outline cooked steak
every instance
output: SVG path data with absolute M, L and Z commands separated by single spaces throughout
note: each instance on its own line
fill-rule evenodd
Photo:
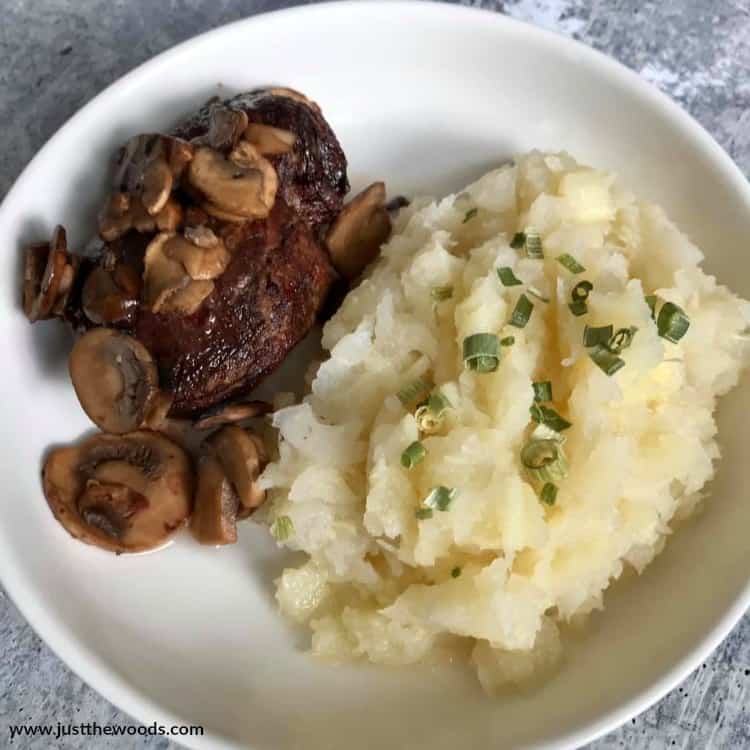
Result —
M 345 155 L 317 106 L 300 94 L 285 88 L 244 93 L 225 102 L 214 100 L 177 126 L 171 135 L 143 134 L 130 139 L 117 154 L 111 192 L 100 217 L 99 230 L 103 244 L 98 257 L 67 264 L 67 253 L 52 254 L 51 244 L 28 251 L 26 287 L 30 310 L 51 258 L 63 269 L 70 265 L 76 277 L 60 283 L 59 315 L 79 329 L 108 325 L 133 334 L 144 344 L 159 367 L 161 389 L 173 398 L 169 414 L 183 416 L 198 413 L 228 398 L 249 391 L 276 368 L 313 325 L 336 276 L 323 237 L 341 209 L 348 186 Z
M 278 198 L 268 219 L 234 226 L 224 239 L 232 253 L 232 259 L 224 272 L 215 281 L 214 289 L 194 314 L 156 313 L 141 305 L 134 332 L 156 360 L 160 369 L 162 387 L 174 394 L 171 415 L 185 415 L 201 411 L 236 394 L 249 391 L 280 364 L 286 355 L 310 330 L 335 276 L 326 252 L 305 223 Z

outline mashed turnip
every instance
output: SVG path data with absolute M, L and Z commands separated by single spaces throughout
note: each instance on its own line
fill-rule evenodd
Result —
M 279 457 L 262 475 L 270 491 L 269 522 L 282 544 L 310 555 L 304 566 L 287 569 L 278 582 L 277 598 L 284 614 L 312 629 L 312 651 L 319 656 L 396 665 L 414 663 L 463 641 L 483 686 L 490 692 L 548 673 L 562 654 L 558 625 L 602 607 L 602 592 L 629 566 L 640 572 L 663 547 L 673 523 L 693 511 L 719 457 L 713 414 L 716 398 L 735 385 L 746 359 L 750 306 L 699 269 L 703 255 L 656 206 L 640 202 L 609 174 L 579 165 L 568 155 L 533 152 L 481 178 L 458 195 L 405 208 L 378 261 L 325 327 L 323 342 L 331 357 L 321 364 L 302 403 L 276 411 L 273 422 L 280 432 Z M 522 448 L 544 437 L 560 450 L 549 482 L 522 466 Z M 465 366 L 463 341 L 481 332 L 497 343 L 475 371 Z M 410 469 L 402 464 L 402 452 L 419 440 L 425 456 Z M 604 330 L 601 348 L 584 346 L 584 327 Z M 674 331 L 656 326 L 662 306 L 672 302 Z M 535 405 L 533 382 L 551 384 L 552 399 Z M 521 294 L 534 305 L 526 324 L 514 314 Z M 444 406 L 416 412 L 431 391 Z M 534 235 L 541 237 L 543 259 L 532 257 Z M 590 281 L 576 293 L 583 304 L 571 310 L 576 285 Z M 606 332 L 629 331 L 614 343 Z

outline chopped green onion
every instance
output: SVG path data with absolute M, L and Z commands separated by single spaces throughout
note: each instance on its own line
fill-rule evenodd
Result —
M 450 505 L 458 493 L 457 489 L 446 487 L 441 485 L 432 489 L 424 501 L 424 505 L 428 508 L 442 512 L 447 511 Z
M 447 409 L 452 408 L 452 405 L 449 399 L 439 390 L 435 390 L 430 395 L 428 399 L 427 405 L 430 410 L 438 416 L 442 416 Z
M 461 571 L 462 572 L 460 567 L 456 566 L 451 571 L 451 577 L 453 578 L 457 578 L 461 575 Z
M 526 234 L 526 243 L 525 241 L 527 255 L 529 258 L 536 259 L 542 259 L 544 256 L 541 238 L 538 232 L 532 229 L 527 229 Z
M 448 285 L 444 286 L 436 286 L 432 288 L 430 293 L 431 297 L 434 301 L 443 301 L 452 298 L 453 294 L 453 286 Z
M 543 424 L 538 424 L 531 433 L 530 438 L 532 440 L 553 440 L 561 444 L 566 443 L 566 436 Z
M 564 479 L 568 473 L 568 464 L 560 442 L 552 439 L 545 439 L 541 440 L 532 440 L 525 445 L 521 453 L 521 462 L 531 480 L 537 484 Z
M 657 301 L 657 296 L 653 294 L 651 295 L 646 295 L 645 300 L 651 312 L 652 319 L 655 319 L 655 309 Z
M 443 422 L 445 411 L 453 406 L 450 402 L 440 391 L 434 391 L 429 397 L 426 403 L 420 406 L 415 413 L 415 418 L 419 431 L 427 434 L 433 434 L 439 430 Z
M 432 384 L 424 378 L 420 377 L 404 386 L 397 392 L 397 396 L 404 406 L 408 406 L 417 401 L 431 390 Z
M 478 209 L 476 208 L 472 208 L 466 212 L 465 216 L 462 223 L 465 224 L 475 217 L 478 213 Z
M 523 232 L 517 232 L 513 237 L 511 241 L 510 246 L 514 249 L 521 249 L 526 243 L 526 234 Z
M 502 338 L 500 341 L 501 346 L 512 346 L 515 342 L 515 337 L 513 336 L 509 336 Z
M 684 310 L 674 303 L 670 302 L 665 302 L 658 313 L 657 322 L 658 335 L 673 343 L 677 343 L 686 333 L 690 325 L 690 321 Z
M 613 335 L 614 330 L 613 325 L 609 324 L 609 325 L 598 327 L 585 326 L 583 334 L 583 345 L 586 347 L 593 347 L 601 344 L 605 345 L 609 342 Z
M 577 301 L 586 301 L 590 293 L 593 289 L 593 284 L 587 280 L 585 280 L 578 283 L 572 290 L 571 294 L 574 302 Z
M 582 265 L 569 253 L 563 253 L 562 255 L 558 256 L 556 260 L 572 274 L 577 274 L 585 272 L 586 268 Z
M 285 541 L 293 534 L 294 530 L 293 522 L 290 517 L 286 515 L 283 515 L 276 518 L 270 527 L 270 531 L 273 537 L 278 541 Z
M 611 376 L 621 369 L 625 365 L 625 361 L 603 344 L 599 344 L 589 350 L 589 355 L 596 365 L 609 376 Z
M 542 381 L 540 382 L 534 382 L 532 385 L 534 393 L 534 401 L 539 402 L 552 401 L 552 387 L 550 381 Z
M 477 333 L 465 338 L 463 342 L 463 359 L 466 368 L 477 372 L 484 373 L 495 371 L 499 367 L 500 355 L 500 346 L 498 336 L 491 333 Z
M 415 517 L 419 520 L 423 520 L 427 519 L 432 518 L 433 514 L 432 509 L 428 508 L 420 508 L 415 511 Z
M 509 322 L 512 325 L 519 328 L 525 327 L 529 320 L 534 306 L 532 302 L 522 293 L 519 298 L 511 315 Z
M 557 486 L 551 482 L 547 482 L 542 488 L 539 498 L 545 504 L 551 506 L 555 504 L 558 491 Z
M 534 402 L 530 408 L 531 417 L 536 423 L 543 424 L 557 432 L 561 432 L 573 426 L 553 409 Z
M 579 316 L 584 315 L 588 310 L 586 301 L 593 288 L 593 284 L 586 280 L 578 283 L 571 291 L 572 301 L 568 306 L 574 316 Z
M 533 286 L 529 286 L 527 290 L 530 294 L 538 299 L 543 302 L 549 303 L 550 299 L 542 294 L 543 293 Z
M 618 329 L 614 334 L 608 343 L 607 348 L 615 354 L 618 354 L 631 345 L 634 336 L 638 329 L 634 326 Z
M 441 428 L 443 421 L 442 417 L 432 413 L 426 404 L 416 410 L 414 416 L 419 432 L 427 435 L 431 435 L 435 433 Z
M 502 284 L 507 287 L 518 285 L 524 283 L 516 277 L 513 271 L 510 267 L 498 267 L 496 270 Z
M 405 449 L 401 455 L 401 463 L 404 468 L 411 469 L 422 461 L 426 454 L 426 450 L 420 441 L 414 441 Z

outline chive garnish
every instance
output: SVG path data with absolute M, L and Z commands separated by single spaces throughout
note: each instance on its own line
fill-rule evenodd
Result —
M 286 515 L 283 515 L 276 518 L 270 527 L 270 531 L 273 537 L 278 541 L 285 541 L 293 534 L 294 530 L 293 522 L 290 517 Z
M 581 316 L 587 312 L 587 306 L 586 301 L 593 288 L 593 284 L 586 280 L 579 282 L 571 291 L 572 301 L 568 306 L 574 316 Z
M 586 301 L 590 293 L 593 289 L 593 285 L 589 280 L 584 280 L 576 284 L 571 293 L 573 301 Z
M 485 373 L 494 371 L 498 368 L 500 359 L 500 343 L 497 335 L 490 333 L 477 333 L 465 338 L 463 342 L 463 358 L 465 367 L 476 372 Z
M 452 568 L 451 573 L 450 572 L 452 578 L 457 578 L 461 575 L 461 571 L 462 572 L 460 567 L 456 566 L 457 567 Z
M 513 336 L 509 336 L 502 338 L 500 341 L 501 346 L 512 346 L 515 342 L 515 337 Z
M 534 305 L 523 292 L 518 299 L 509 321 L 510 325 L 520 328 L 524 328 L 529 321 Z
M 431 518 L 433 515 L 432 509 L 428 508 L 420 508 L 415 511 L 415 517 L 419 520 L 423 520 Z
M 469 210 L 468 210 L 465 215 L 463 220 L 462 223 L 465 224 L 475 217 L 476 216 L 478 212 L 478 208 L 473 208 Z
M 547 482 L 542 488 L 539 498 L 545 504 L 551 506 L 555 504 L 558 491 L 557 486 L 551 482 Z
M 443 301 L 452 298 L 453 294 L 453 286 L 448 285 L 444 286 L 436 286 L 432 288 L 430 294 L 431 298 L 435 301 Z
M 526 241 L 525 241 L 527 256 L 533 259 L 543 259 L 544 256 L 541 237 L 537 231 L 532 229 L 527 229 L 526 234 Z
M 630 326 L 629 328 L 621 328 L 616 331 L 608 343 L 607 347 L 613 354 L 618 354 L 631 345 L 634 336 L 638 329 L 634 326 Z
M 402 387 L 396 394 L 399 399 L 404 406 L 408 406 L 418 400 L 429 392 L 432 386 L 425 378 L 420 377 Z
M 513 271 L 510 267 L 498 267 L 496 270 L 502 284 L 507 287 L 518 285 L 524 283 L 516 277 Z
M 550 381 L 541 381 L 532 383 L 534 394 L 534 401 L 539 402 L 543 402 L 552 401 L 552 387 Z
M 569 253 L 565 253 L 557 257 L 557 261 L 570 272 L 573 274 L 578 274 L 583 272 L 587 269 L 582 265 Z
M 517 232 L 513 237 L 511 241 L 510 246 L 514 249 L 521 249 L 526 243 L 526 234 L 523 232 Z
M 655 309 L 657 301 L 657 296 L 653 294 L 647 295 L 644 298 L 651 312 L 652 319 L 655 319 Z
M 571 423 L 566 420 L 553 409 L 534 402 L 530 408 L 531 416 L 533 420 L 550 428 L 557 432 L 561 432 L 571 427 Z
M 426 450 L 420 441 L 414 441 L 402 452 L 400 461 L 402 466 L 407 469 L 411 469 L 422 461 L 426 454 Z
M 568 464 L 561 445 L 559 441 L 551 439 L 530 440 L 521 451 L 521 462 L 526 472 L 532 481 L 537 484 L 564 479 L 568 473 Z
M 429 397 L 426 402 L 417 409 L 414 416 L 419 430 L 423 433 L 428 434 L 433 434 L 439 430 L 442 425 L 445 413 L 452 405 L 448 398 L 437 389 Z
M 609 376 L 611 376 L 621 369 L 625 364 L 624 360 L 611 351 L 605 344 L 598 344 L 589 350 L 589 355 L 596 365 Z
M 690 325 L 690 321 L 684 310 L 674 303 L 670 302 L 665 302 L 662 306 L 658 314 L 657 321 L 657 327 L 659 335 L 664 338 L 673 343 L 679 342 L 687 331 Z
M 457 489 L 440 485 L 433 488 L 424 500 L 424 504 L 427 508 L 443 512 L 448 510 L 450 505 L 458 493 Z
M 609 342 L 613 335 L 614 330 L 613 325 L 609 324 L 609 325 L 598 327 L 585 326 L 583 334 L 583 345 L 586 347 L 593 347 L 601 344 L 605 345 Z

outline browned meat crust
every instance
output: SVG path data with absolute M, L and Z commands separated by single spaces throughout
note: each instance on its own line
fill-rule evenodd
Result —
M 233 252 L 233 258 L 226 270 L 216 281 L 216 288 L 194 315 L 154 314 L 143 305 L 138 312 L 135 334 L 158 362 L 163 387 L 174 392 L 174 401 L 170 413 L 177 416 L 195 413 L 239 393 L 249 391 L 280 364 L 287 354 L 310 330 L 335 276 L 326 251 L 313 236 L 311 230 L 279 198 L 268 220 L 235 225 L 223 238 Z

